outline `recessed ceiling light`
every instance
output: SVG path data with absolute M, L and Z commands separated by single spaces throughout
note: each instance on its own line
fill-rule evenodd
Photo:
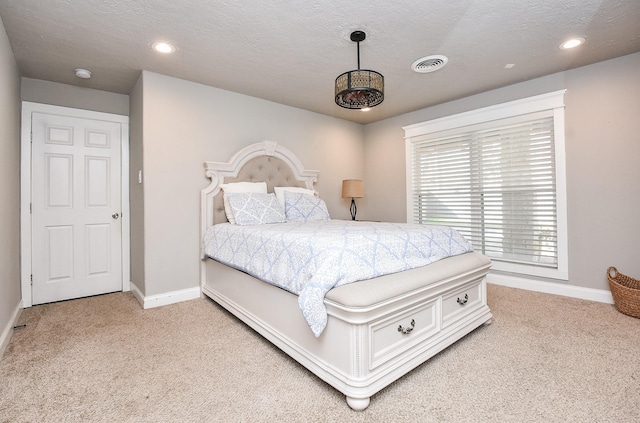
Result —
M 561 49 L 571 49 L 581 45 L 585 42 L 585 38 L 572 38 L 562 43 L 560 46 Z
M 75 73 L 76 77 L 84 79 L 90 79 L 92 75 L 92 74 L 89 70 L 78 68 L 79 69 L 75 69 Z
M 175 52 L 176 48 L 171 44 L 166 42 L 158 41 L 159 42 L 154 42 L 152 45 L 153 50 L 157 52 L 165 54 L 169 54 Z

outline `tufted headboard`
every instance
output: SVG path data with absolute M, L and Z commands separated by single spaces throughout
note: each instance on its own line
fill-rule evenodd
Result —
M 280 186 L 296 186 L 314 190 L 314 184 L 317 180 L 319 171 L 305 170 L 299 159 L 288 149 L 272 141 L 264 141 L 246 147 L 237 152 L 228 163 L 218 162 L 204 162 L 206 176 L 211 179 L 211 183 L 201 191 L 201 240 L 207 228 L 213 224 L 227 222 L 220 185 L 224 183 L 247 181 L 248 182 L 256 182 L 267 181 L 268 192 L 273 192 L 273 187 Z
M 223 183 L 238 182 L 266 182 L 268 192 L 273 192 L 273 187 L 288 186 L 308 187 L 304 181 L 297 180 L 291 168 L 282 160 L 276 157 L 264 156 L 259 156 L 248 160 L 239 171 L 237 177 L 226 177 Z M 227 218 L 224 209 L 223 194 L 221 190 L 214 196 L 213 211 L 213 223 L 219 223 L 226 222 Z

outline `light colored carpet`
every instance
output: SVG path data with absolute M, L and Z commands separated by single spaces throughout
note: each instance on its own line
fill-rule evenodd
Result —
M 207 298 L 143 311 L 130 293 L 119 293 L 28 308 L 20 319 L 28 326 L 16 330 L 0 365 L 0 422 L 12 422 L 428 422 L 640 422 L 640 320 L 623 315 L 609 305 L 489 285 L 489 304 L 495 317 L 492 325 L 479 329 L 372 397 L 369 409 L 359 413 L 349 409 L 342 394 L 331 388 Z

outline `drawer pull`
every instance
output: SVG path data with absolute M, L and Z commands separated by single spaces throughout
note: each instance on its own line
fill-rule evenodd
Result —
M 411 333 L 415 326 L 415 321 L 413 318 L 410 323 L 411 326 L 409 327 L 403 328 L 402 325 L 399 325 L 398 330 L 400 332 L 403 334 L 407 334 Z
M 468 294 L 465 294 L 464 298 L 462 301 L 458 296 L 457 300 L 457 304 L 458 303 L 461 305 L 465 305 L 468 301 Z

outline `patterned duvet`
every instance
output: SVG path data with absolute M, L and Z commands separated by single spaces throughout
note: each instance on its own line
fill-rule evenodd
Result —
M 472 251 L 471 245 L 456 231 L 448 227 L 410 224 L 328 220 L 326 221 L 296 222 L 243 226 L 226 223 L 212 226 L 206 231 L 203 248 L 205 255 L 267 282 L 285 289 L 299 296 L 298 302 L 305 318 L 316 337 L 320 336 L 327 323 L 327 316 L 324 300 L 325 294 L 334 287 L 426 265 L 447 257 Z

